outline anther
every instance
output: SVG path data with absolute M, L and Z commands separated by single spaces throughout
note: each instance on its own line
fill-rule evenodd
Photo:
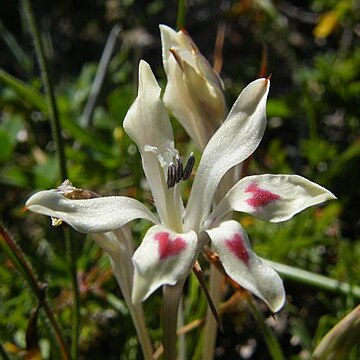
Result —
M 170 188 L 174 187 L 176 183 L 176 165 L 172 163 L 168 166 L 167 177 L 167 187 Z
M 183 176 L 183 165 L 181 160 L 180 157 L 176 157 L 176 164 L 175 179 L 176 183 L 178 183 L 182 180 Z
M 184 167 L 182 179 L 185 180 L 189 179 L 189 178 L 191 175 L 195 162 L 195 158 L 193 154 L 194 153 L 191 153 L 186 164 L 185 169 Z

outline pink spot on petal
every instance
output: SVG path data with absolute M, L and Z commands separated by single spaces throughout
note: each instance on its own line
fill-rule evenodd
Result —
M 249 254 L 246 248 L 245 243 L 241 236 L 238 234 L 234 234 L 233 238 L 229 240 L 225 240 L 225 243 L 230 251 L 239 259 L 246 265 L 248 265 L 249 258 Z
M 259 208 L 267 206 L 269 204 L 274 201 L 281 198 L 280 197 L 280 196 L 271 192 L 270 191 L 259 188 L 256 183 L 252 183 L 246 188 L 245 192 L 248 193 L 248 192 L 252 193 L 252 197 L 246 200 L 246 202 L 256 210 L 259 210 Z
M 160 232 L 155 234 L 155 238 L 159 243 L 159 256 L 161 260 L 165 259 L 169 257 L 174 256 L 178 254 L 183 250 L 185 249 L 187 245 L 185 241 L 185 240 L 180 237 L 177 237 L 173 240 L 170 239 L 169 233 L 165 232 Z

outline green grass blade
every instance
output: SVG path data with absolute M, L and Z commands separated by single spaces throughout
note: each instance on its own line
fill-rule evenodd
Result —
M 319 289 L 333 292 L 345 295 L 349 295 L 350 294 L 357 298 L 360 298 L 360 287 L 329 278 L 323 275 L 315 274 L 311 272 L 287 265 L 267 260 L 266 259 L 266 263 L 273 268 L 278 272 L 286 279 L 315 287 Z
M 1 82 L 10 88 L 21 98 L 32 106 L 41 111 L 48 113 L 47 103 L 44 96 L 35 89 L 27 84 L 11 75 L 2 69 L 0 69 L 0 82 Z M 63 129 L 67 130 L 75 139 L 85 145 L 92 147 L 92 148 L 105 154 L 111 154 L 111 149 L 102 142 L 94 135 L 81 127 L 65 113 L 60 109 L 60 118 Z
M 266 344 L 273 360 L 284 360 L 285 358 L 280 345 L 275 335 L 266 323 L 263 315 L 256 307 L 250 299 L 248 302 L 251 312 L 258 325 L 263 336 Z

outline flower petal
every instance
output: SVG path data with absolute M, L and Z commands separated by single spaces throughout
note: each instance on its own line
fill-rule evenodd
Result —
M 213 197 L 218 184 L 225 173 L 232 167 L 240 163 L 253 153 L 261 140 L 266 126 L 266 101 L 270 83 L 268 79 L 259 79 L 249 84 L 242 92 L 230 112 L 226 120 L 210 140 L 205 149 L 195 177 L 187 207 L 187 211 L 185 215 L 185 225 L 187 229 L 198 229 L 209 213 Z
M 139 78 L 138 95 L 125 117 L 123 125 L 126 132 L 134 141 L 141 150 L 146 146 L 153 146 L 159 148 L 165 148 L 174 141 L 172 127 L 165 108 L 160 98 L 161 90 L 149 65 L 146 61 L 141 60 L 139 64 Z
M 164 223 L 169 223 L 166 206 L 166 193 L 167 189 L 164 168 L 168 163 L 172 161 L 176 151 L 174 148 L 174 143 L 172 127 L 165 108 L 160 98 L 160 89 L 150 67 L 145 61 L 141 61 L 139 65 L 139 84 L 138 95 L 128 112 L 124 120 L 123 126 L 128 135 L 132 138 L 139 148 L 142 158 L 143 168 L 153 196 L 156 208 L 160 217 Z
M 134 303 L 140 302 L 144 300 L 153 292 L 162 285 L 174 285 L 181 279 L 186 278 L 196 259 L 199 250 L 198 249 L 197 235 L 193 231 L 186 233 L 179 234 L 172 231 L 161 225 L 155 225 L 149 229 L 138 249 L 135 252 L 133 259 L 135 269 L 134 274 L 133 293 L 132 298 Z
M 180 67 L 175 58 L 171 57 L 168 61 L 168 67 L 170 72 L 168 76 L 168 81 L 164 92 L 163 101 L 166 106 L 178 120 L 195 143 L 196 147 L 202 151 L 206 145 L 206 141 L 214 132 L 210 133 L 206 126 L 206 115 L 199 109 L 194 101 L 194 94 L 189 92 L 187 84 L 184 80 L 184 75 Z
M 146 354 L 144 352 L 144 359 L 152 359 L 152 346 L 146 330 L 145 318 L 141 304 L 133 304 L 131 300 L 133 277 L 133 265 L 132 260 L 133 248 L 131 232 L 128 226 L 124 226 L 108 233 L 92 233 L 91 236 L 102 249 L 109 254 L 111 266 L 120 288 L 133 321 L 140 343 Z
M 94 198 L 90 199 L 76 200 L 68 199 L 59 193 L 57 189 L 37 192 L 26 201 L 26 208 L 37 213 L 61 219 L 76 230 L 83 233 L 90 233 L 107 232 L 119 228 L 125 224 L 135 219 L 141 218 L 146 219 L 154 223 L 158 223 L 158 221 L 151 211 L 138 201 L 131 198 L 120 196 Z
M 172 29 L 164 25 L 160 25 L 162 44 L 163 63 L 168 79 L 163 98 L 165 104 L 179 121 L 193 140 L 198 149 L 202 151 L 210 138 L 218 128 L 225 118 L 226 108 L 223 92 L 223 86 L 222 81 L 206 59 L 199 51 L 195 44 L 189 35 L 183 30 L 176 32 Z
M 109 255 L 112 269 L 128 306 L 131 306 L 131 298 L 133 275 L 133 265 L 131 259 L 133 252 L 133 246 L 131 232 L 128 226 L 124 226 L 113 231 L 102 233 L 91 233 L 90 235 L 99 246 Z
M 213 70 L 210 64 L 203 55 L 202 55 L 194 41 L 186 31 L 182 29 L 177 32 L 171 28 L 165 25 L 159 25 L 161 35 L 162 49 L 163 63 L 165 71 L 168 74 L 169 73 L 168 62 L 172 56 L 169 50 L 175 48 L 184 51 L 184 58 L 192 67 L 198 69 L 199 73 L 203 74 L 206 79 L 217 87 L 223 89 L 224 86 L 222 81 L 218 74 Z M 187 55 L 185 55 L 186 51 Z M 190 56 L 195 55 L 197 56 Z
M 169 59 L 173 57 L 172 56 L 169 50 L 174 47 L 184 48 L 190 52 L 193 48 L 190 41 L 192 39 L 182 31 L 177 32 L 170 27 L 162 24 L 159 26 L 161 38 L 162 47 L 162 51 L 163 65 L 166 73 L 168 74 L 169 71 L 168 64 Z
M 334 195 L 326 189 L 319 185 L 310 181 L 303 177 L 296 175 L 267 175 L 261 175 L 249 176 L 242 179 L 235 185 L 230 190 L 210 215 L 207 223 L 210 224 L 221 219 L 227 213 L 232 210 L 244 212 L 266 221 L 275 222 L 279 222 L 287 220 L 303 210 L 311 206 L 316 205 L 328 200 L 335 199 Z
M 278 274 L 270 267 L 263 262 L 251 249 L 248 236 L 239 223 L 235 221 L 231 220 L 222 223 L 217 227 L 206 231 L 210 237 L 214 247 L 219 256 L 226 273 L 243 287 L 257 296 L 265 302 L 274 313 L 278 311 L 283 307 L 285 300 L 285 293 L 282 281 Z

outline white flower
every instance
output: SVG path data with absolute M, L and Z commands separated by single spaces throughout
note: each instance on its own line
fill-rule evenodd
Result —
M 179 183 L 187 179 L 194 160 L 192 154 L 185 168 L 174 145 L 172 128 L 164 106 L 160 98 L 160 89 L 148 64 L 142 61 L 139 67 L 139 83 L 138 96 L 128 112 L 124 121 L 125 130 L 138 146 L 142 157 L 142 165 L 154 199 L 158 217 L 137 200 L 122 196 L 80 200 L 68 199 L 57 190 L 42 191 L 32 196 L 26 203 L 27 209 L 60 219 L 81 232 L 103 233 L 117 229 L 134 219 L 143 218 L 154 223 L 133 255 L 134 277 L 132 298 L 134 302 L 142 301 L 163 284 L 173 285 L 187 277 L 199 253 L 205 244 L 211 241 L 215 250 L 219 254 L 223 267 L 231 278 L 266 302 L 273 312 L 280 310 L 286 300 L 282 281 L 276 272 L 262 261 L 251 249 L 247 234 L 238 222 L 227 219 L 226 215 L 232 210 L 245 212 L 263 220 L 274 222 L 284 221 L 308 207 L 335 198 L 328 190 L 302 177 L 294 175 L 265 175 L 245 177 L 232 187 L 218 204 L 212 209 L 213 198 L 220 180 L 229 169 L 243 161 L 254 152 L 262 138 L 266 125 L 266 101 L 270 84 L 269 79 L 259 79 L 249 84 L 239 96 L 225 121 L 212 137 L 205 148 L 195 176 L 188 202 L 184 208 L 181 196 Z
M 163 63 L 168 81 L 165 90 L 163 100 L 166 106 L 174 115 L 179 121 L 193 140 L 200 151 L 203 151 L 209 139 L 216 131 L 224 120 L 226 115 L 227 110 L 223 93 L 223 84 L 221 79 L 198 49 L 189 35 L 183 30 L 177 32 L 165 25 L 160 25 Z
M 83 226 L 71 225 L 80 232 L 89 233 L 96 243 L 109 255 L 111 266 L 131 315 L 143 352 L 144 358 L 148 359 L 152 358 L 152 347 L 148 333 L 146 329 L 142 308 L 140 304 L 133 304 L 131 300 L 133 277 L 133 265 L 131 259 L 133 252 L 133 246 L 131 233 L 128 226 L 117 227 L 113 227 L 112 231 L 99 231 L 89 215 L 89 222 L 84 222 Z M 82 205 L 86 205 L 86 201 L 95 200 L 103 205 L 103 201 L 97 194 L 87 190 L 79 189 L 73 186 L 69 180 L 65 180 L 56 190 L 44 191 L 37 193 L 28 200 L 26 205 L 33 211 L 48 214 L 52 217 L 52 225 L 57 226 L 61 225 L 64 219 L 63 212 L 70 213 L 69 204 L 63 204 L 61 200 L 75 201 L 74 204 L 80 201 L 80 207 L 76 206 L 78 212 Z M 70 220 L 69 224 L 73 224 Z

